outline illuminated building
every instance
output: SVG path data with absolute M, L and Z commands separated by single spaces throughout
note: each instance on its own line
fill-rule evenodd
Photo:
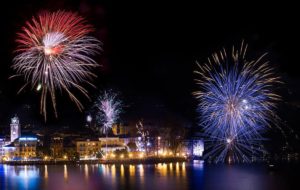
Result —
M 11 142 L 8 141 L 8 143 L 5 138 L 0 137 L 0 162 L 5 155 L 5 148 L 4 147 Z
M 10 129 L 11 127 L 11 139 L 10 137 L 11 142 L 7 143 L 4 144 L 6 144 L 3 148 L 2 154 L 10 160 L 26 159 L 31 158 L 35 158 L 36 156 L 36 148 L 38 140 L 36 137 L 30 136 L 21 136 L 21 129 L 20 125 L 19 118 L 15 116 L 11 120 Z
M 3 147 L 4 152 L 4 156 L 8 159 L 7 160 L 13 159 L 15 156 L 16 148 L 13 143 L 6 145 Z
M 50 148 L 51 152 L 51 156 L 55 158 L 59 158 L 62 157 L 63 153 L 63 138 L 61 137 L 55 136 L 57 137 L 52 137 L 51 139 Z
M 186 140 L 182 149 L 181 152 L 186 154 L 187 156 L 192 158 L 195 159 L 202 159 L 203 157 L 204 147 L 204 143 L 202 139 L 195 138 L 191 138 L 193 139 Z
M 194 140 L 193 144 L 193 148 L 192 151 L 193 149 L 192 155 L 197 157 L 201 157 L 203 156 L 204 146 L 204 142 L 201 140 Z
M 112 129 L 113 134 L 116 135 L 124 135 L 128 134 L 128 131 L 127 126 L 126 126 L 123 124 L 113 124 Z
M 16 116 L 12 118 L 11 121 L 10 127 L 11 129 L 11 142 L 15 142 L 13 141 L 21 136 L 21 126 L 20 128 L 19 118 Z
M 36 150 L 37 142 L 37 138 L 33 137 L 20 137 L 19 139 L 15 140 L 14 144 L 16 149 L 15 155 L 16 157 L 27 158 L 32 158 L 36 157 Z
M 94 139 L 80 140 L 76 141 L 76 150 L 79 154 L 81 158 L 91 157 L 95 157 L 96 154 L 101 151 L 106 152 L 106 141 L 107 143 L 107 152 L 112 152 L 116 150 L 119 150 L 127 148 L 126 147 L 123 140 L 118 137 L 110 137 L 106 138 L 104 137 L 102 138 Z

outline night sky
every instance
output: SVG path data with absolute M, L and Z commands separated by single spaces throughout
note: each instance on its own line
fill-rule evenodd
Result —
M 285 83 L 280 90 L 283 100 L 278 110 L 283 121 L 287 121 L 290 126 L 296 129 L 299 125 L 300 96 L 299 84 L 300 80 L 298 67 L 299 63 L 299 11 L 293 9 L 293 5 L 250 3 L 230 5 L 216 4 L 189 4 L 185 2 L 164 4 L 153 1 L 138 3 L 130 3 L 126 1 L 120 5 L 116 2 L 96 0 L 92 1 L 78 0 L 41 1 L 34 0 L 15 1 L 11 0 L 2 5 L 1 19 L 0 110 L 0 125 L 8 125 L 10 117 L 17 113 L 23 122 L 47 125 L 70 125 L 76 127 L 84 122 L 85 113 L 80 113 L 65 94 L 59 95 L 58 104 L 59 119 L 52 118 L 50 109 L 49 121 L 45 124 L 39 113 L 39 94 L 28 89 L 17 96 L 17 92 L 22 85 L 22 78 L 8 79 L 15 72 L 10 68 L 16 45 L 14 41 L 16 34 L 21 28 L 25 21 L 43 10 L 64 10 L 75 11 L 86 18 L 95 28 L 94 36 L 103 42 L 103 53 L 95 59 L 103 66 L 94 72 L 99 76 L 95 83 L 99 89 L 89 89 L 91 97 L 95 98 L 102 89 L 111 88 L 120 92 L 126 106 L 124 118 L 141 118 L 154 116 L 162 112 L 195 124 L 196 118 L 195 109 L 197 102 L 190 93 L 198 89 L 193 80 L 195 76 L 192 71 L 196 68 L 195 60 L 204 63 L 209 55 L 223 47 L 229 48 L 233 45 L 239 45 L 243 38 L 249 45 L 249 55 L 255 57 L 265 52 L 269 52 L 268 58 L 273 66 L 277 68 Z M 87 109 L 92 104 L 82 97 L 81 99 Z

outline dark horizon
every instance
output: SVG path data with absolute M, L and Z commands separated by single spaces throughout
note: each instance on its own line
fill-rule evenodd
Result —
M 17 91 L 22 87 L 23 78 L 7 79 L 15 73 L 10 67 L 14 53 L 16 34 L 27 20 L 42 10 L 67 10 L 77 12 L 96 28 L 92 35 L 102 41 L 104 52 L 95 58 L 103 66 L 96 71 L 98 77 L 95 81 L 97 89 L 89 88 L 90 95 L 93 100 L 102 89 L 111 88 L 120 92 L 126 106 L 124 118 L 138 118 L 153 117 L 159 110 L 173 117 L 180 117 L 196 126 L 197 117 L 196 110 L 197 102 L 191 93 L 198 89 L 194 82 L 195 76 L 192 71 L 196 69 L 196 60 L 200 63 L 206 62 L 208 56 L 224 47 L 229 48 L 233 45 L 238 46 L 244 39 L 249 45 L 248 53 L 250 57 L 257 57 L 265 52 L 269 53 L 267 57 L 278 71 L 285 83 L 280 89 L 283 100 L 280 104 L 278 110 L 280 116 L 283 121 L 287 121 L 288 125 L 296 130 L 299 121 L 300 92 L 298 86 L 300 79 L 297 69 L 298 56 L 296 47 L 299 30 L 296 24 L 300 14 L 293 11 L 290 4 L 290 11 L 286 12 L 287 7 L 280 4 L 274 6 L 249 4 L 233 6 L 227 5 L 219 8 L 214 5 L 173 3 L 164 5 L 160 3 L 130 4 L 114 4 L 107 1 L 87 1 L 79 0 L 75 1 L 67 0 L 53 2 L 49 0 L 42 1 L 32 0 L 19 2 L 10 0 L 5 7 L 6 11 L 1 11 L 2 27 L 1 34 L 2 38 L 0 76 L 0 125 L 8 125 L 11 117 L 18 113 L 22 123 L 33 122 L 39 125 L 51 126 L 56 125 L 69 125 L 75 128 L 82 126 L 85 121 L 85 112 L 81 113 L 65 94 L 58 98 L 58 120 L 51 116 L 52 109 L 47 109 L 50 116 L 46 124 L 39 112 L 39 94 L 28 89 L 17 96 Z M 87 111 L 91 104 L 86 98 L 80 97 Z

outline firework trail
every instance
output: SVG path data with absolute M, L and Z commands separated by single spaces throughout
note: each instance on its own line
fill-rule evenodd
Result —
M 208 148 L 211 151 L 206 155 L 214 157 L 216 162 L 224 162 L 227 156 L 232 161 L 250 161 L 247 157 L 251 153 L 252 155 L 264 151 L 261 149 L 262 133 L 269 128 L 272 118 L 276 116 L 274 110 L 276 103 L 281 97 L 273 92 L 274 86 L 281 81 L 274 73 L 274 69 L 268 65 L 268 61 L 264 61 L 265 53 L 257 59 L 248 61 L 245 57 L 248 46 L 242 43 L 240 49 L 233 48 L 231 54 L 227 54 L 227 50 L 223 50 L 218 53 L 214 53 L 208 60 L 208 63 L 201 65 L 198 64 L 199 68 L 195 73 L 200 77 L 196 80 L 201 90 L 194 93 L 199 102 L 197 111 L 200 113 L 200 124 L 203 128 L 205 136 L 208 140 Z
M 46 110 L 47 97 L 50 96 L 55 114 L 57 117 L 56 102 L 56 91 L 66 92 L 70 98 L 77 106 L 81 111 L 83 106 L 71 90 L 73 88 L 88 97 L 88 91 L 79 83 L 84 83 L 92 85 L 91 81 L 96 75 L 92 73 L 95 67 L 99 66 L 91 57 L 98 53 L 101 49 L 100 47 L 101 43 L 95 38 L 87 35 L 94 30 L 92 26 L 86 23 L 85 19 L 73 12 L 58 11 L 56 12 L 43 12 L 27 22 L 18 35 L 16 40 L 17 44 L 16 54 L 12 68 L 18 73 L 13 76 L 23 76 L 26 82 L 19 92 L 23 90 L 26 86 L 30 86 L 31 88 L 41 92 L 40 107 L 40 111 L 46 120 Z

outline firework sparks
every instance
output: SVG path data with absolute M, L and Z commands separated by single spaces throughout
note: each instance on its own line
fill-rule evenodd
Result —
M 122 103 L 121 102 L 118 98 L 117 94 L 110 91 L 105 91 L 98 99 L 95 104 L 97 114 L 97 118 L 98 122 L 102 125 L 101 131 L 103 132 L 101 133 L 107 134 L 110 129 L 111 129 L 113 124 L 118 120 L 119 116 L 120 116 Z
M 91 57 L 98 53 L 102 49 L 100 48 L 101 42 L 87 34 L 94 30 L 83 18 L 72 12 L 56 11 L 58 12 L 44 12 L 28 21 L 19 34 L 16 41 L 18 45 L 12 68 L 17 72 L 16 76 L 23 76 L 26 82 L 19 92 L 23 90 L 27 86 L 31 86 L 31 88 L 41 92 L 40 107 L 40 111 L 46 121 L 46 110 L 47 96 L 50 96 L 55 114 L 57 117 L 56 102 L 56 91 L 65 91 L 81 111 L 83 107 L 70 88 L 74 88 L 88 97 L 87 90 L 79 83 L 86 83 L 92 85 L 91 81 L 96 75 L 92 72 L 95 67 L 99 66 Z
M 117 121 L 120 115 L 121 111 L 122 104 L 120 100 L 118 98 L 117 94 L 111 91 L 104 91 L 103 95 L 100 96 L 94 105 L 96 109 L 96 115 L 98 123 L 102 125 L 100 129 L 100 131 L 104 134 L 106 134 L 106 139 L 108 135 L 108 131 L 112 129 L 113 124 Z M 107 153 L 107 139 L 106 141 L 106 155 Z
M 136 123 L 137 133 L 139 136 L 140 134 L 139 139 L 139 140 L 137 144 L 139 152 L 140 151 L 145 151 L 147 155 L 147 145 L 149 142 L 149 138 L 148 140 L 149 134 L 148 130 L 146 130 L 144 126 L 142 121 L 139 121 L 137 125 Z
M 198 110 L 201 120 L 200 126 L 203 127 L 205 136 L 208 138 L 208 147 L 211 151 L 207 155 L 216 157 L 216 162 L 225 161 L 226 157 L 230 157 L 229 159 L 235 161 L 249 161 L 246 157 L 249 153 L 253 154 L 259 152 L 262 138 L 261 134 L 269 127 L 271 118 L 276 116 L 274 110 L 276 102 L 281 98 L 272 90 L 275 84 L 280 83 L 280 79 L 274 74 L 274 70 L 270 68 L 267 61 L 263 61 L 266 54 L 264 54 L 256 60 L 247 61 L 245 57 L 247 46 L 242 43 L 241 48 L 237 50 L 233 48 L 231 54 L 227 56 L 227 51 L 223 50 L 218 53 L 213 54 L 211 58 L 208 59 L 208 63 L 199 66 L 199 70 L 194 72 L 200 76 L 196 81 L 201 89 L 194 94 L 199 101 Z

